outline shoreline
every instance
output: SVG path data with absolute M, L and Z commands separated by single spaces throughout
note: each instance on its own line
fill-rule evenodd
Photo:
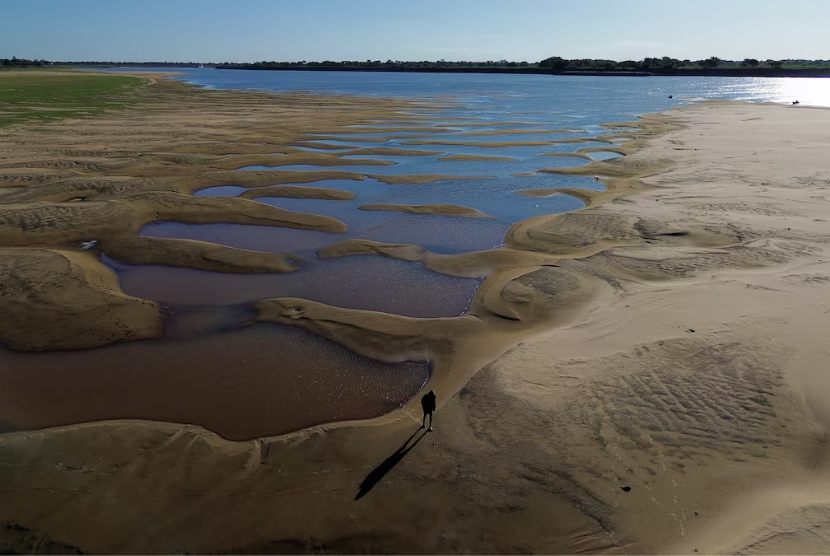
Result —
M 326 248 L 327 256 L 346 256 L 369 252 L 416 262 L 446 275 L 485 277 L 468 316 L 421 320 L 332 307 L 296 298 L 258 302 L 259 321 L 291 324 L 336 341 L 356 353 L 390 363 L 427 356 L 436 369 L 427 384 L 439 392 L 438 429 L 358 507 L 351 499 L 360 478 L 395 449 L 419 421 L 417 399 L 398 411 L 368 421 L 342 422 L 249 442 L 227 442 L 195 426 L 116 421 L 1 435 L 0 442 L 21 466 L 0 477 L 0 486 L 15 500 L 0 510 L 0 518 L 21 519 L 65 542 L 107 553 L 129 541 L 136 551 L 160 552 L 168 540 L 194 551 L 283 548 L 296 552 L 310 538 L 314 549 L 435 552 L 623 550 L 629 541 L 641 552 L 679 551 L 672 544 L 706 529 L 724 510 L 725 494 L 798 465 L 785 453 L 798 443 L 798 454 L 821 441 L 800 418 L 783 372 L 768 368 L 771 362 L 786 367 L 787 351 L 758 340 L 781 328 L 772 309 L 792 305 L 814 305 L 822 280 L 787 285 L 801 295 L 799 304 L 776 283 L 798 268 L 824 269 L 819 248 L 826 226 L 816 219 L 806 233 L 769 235 L 770 224 L 799 218 L 806 209 L 771 194 L 752 166 L 728 167 L 728 182 L 749 175 L 757 184 L 718 183 L 728 150 L 752 162 L 750 127 L 787 108 L 736 103 L 706 103 L 610 127 L 617 137 L 633 126 L 642 130 L 620 147 L 627 157 L 554 172 L 606 176 L 607 191 L 572 190 L 586 196 L 590 206 L 580 211 L 534 218 L 513 226 L 503 249 L 458 255 L 436 255 L 416 246 L 352 242 Z M 113 487 L 130 498 L 147 488 L 163 499 L 141 541 L 130 526 L 114 522 L 137 511 L 117 503 L 120 518 L 102 514 L 96 519 L 111 524 L 106 540 L 44 515 L 41 503 L 66 513 L 93 509 Z M 670 431 L 658 430 L 673 415 L 653 381 L 674 394 L 716 381 L 726 385 L 716 399 L 760 440 L 743 446 L 731 421 L 690 411 Z M 72 488 L 54 487 L 26 501 L 43 484 L 61 485 L 63 467 L 36 477 L 28 467 L 60 442 L 61 463 L 85 471 L 90 449 L 107 453 L 104 476 L 79 477 Z M 278 492 L 294 503 L 271 502 L 267 521 L 246 509 L 245 498 Z M 707 144 L 727 132 L 704 115 L 713 109 L 742 131 L 742 141 L 719 139 L 714 149 Z M 765 423 L 778 424 L 776 413 L 796 421 L 787 437 L 776 440 Z M 717 184 L 707 199 L 688 201 L 697 193 L 680 186 L 701 182 Z M 415 514 L 437 533 L 427 540 L 407 528 Z M 218 484 L 210 471 L 193 471 L 206 457 L 232 481 Z M 705 443 L 695 436 L 670 438 L 687 430 L 715 430 Z M 323 512 L 328 518 L 308 528 L 299 516 Z M 701 487 L 726 481 L 722 493 L 695 494 Z M 154 539 L 173 519 L 179 530 L 168 539 Z M 223 526 L 202 537 L 205 519 L 222 521 Z M 198 499 L 233 496 L 212 510 Z M 691 354 L 702 355 L 708 366 L 686 368 Z M 716 374 L 719 367 L 736 368 L 741 380 Z M 783 122 L 771 128 L 781 133 L 802 133 Z M 723 204 L 722 199 L 743 198 L 722 209 L 693 207 Z M 749 471 L 741 463 L 748 457 L 764 459 Z M 674 405 L 714 396 L 705 390 Z M 761 370 L 745 384 L 743 376 L 753 366 Z M 814 340 L 821 326 L 799 331 Z M 772 295 L 772 308 L 752 309 Z M 652 402 L 632 406 L 645 391 Z M 766 135 L 769 150 L 785 148 Z M 701 126 L 709 126 L 705 139 L 694 138 Z M 748 326 L 741 319 L 748 310 L 755 318 Z M 671 382 L 678 376 L 692 377 L 680 386 Z M 551 538 L 549 514 L 558 518 Z M 785 341 L 805 347 L 789 332 Z M 700 523 L 691 522 L 690 512 L 701 513 Z M 122 458 L 141 462 L 121 468 Z M 514 513 L 527 528 L 516 528 Z M 800 191 L 790 185 L 781 195 Z

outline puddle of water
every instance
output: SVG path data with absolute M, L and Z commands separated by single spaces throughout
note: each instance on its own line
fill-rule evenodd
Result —
M 593 151 L 587 153 L 590 157 L 597 161 L 601 161 L 619 158 L 623 156 L 618 153 L 613 152 L 609 151 Z
M 378 212 L 347 210 L 341 206 L 355 202 L 268 198 L 260 201 L 277 206 L 298 206 L 298 202 L 327 204 L 325 209 L 318 209 L 315 213 L 330 215 L 334 214 L 343 215 L 350 227 L 349 231 L 343 234 L 330 234 L 323 232 L 263 226 L 252 226 L 236 224 L 216 224 L 194 225 L 171 222 L 152 224 L 145 227 L 140 234 L 152 237 L 166 237 L 202 240 L 244 249 L 272 252 L 295 252 L 308 259 L 313 259 L 317 249 L 347 239 L 357 238 L 392 243 L 416 243 L 438 253 L 457 253 L 490 249 L 500 246 L 511 224 L 502 221 L 404 214 L 393 212 Z
M 247 188 L 236 186 L 217 186 L 195 191 L 194 196 L 198 197 L 235 197 L 237 196 L 247 189 Z
M 238 169 L 244 171 L 345 171 L 368 175 L 406 175 L 429 174 L 474 177 L 481 176 L 508 177 L 515 173 L 530 172 L 545 168 L 556 167 L 581 166 L 591 162 L 581 158 L 551 157 L 540 157 L 541 153 L 568 153 L 587 146 L 608 146 L 601 143 L 586 143 L 528 148 L 522 147 L 494 149 L 441 145 L 436 148 L 446 154 L 433 156 L 405 156 L 383 155 L 377 157 L 369 155 L 349 155 L 341 158 L 353 160 L 367 160 L 371 158 L 393 162 L 395 165 L 386 165 L 320 166 L 303 164 L 279 166 L 249 166 Z M 455 154 L 508 157 L 513 160 L 441 160 L 443 156 Z M 404 145 L 399 148 L 408 148 Z
M 400 165 L 357 165 L 335 166 L 323 166 L 302 164 L 278 166 L 274 167 L 268 166 L 249 166 L 237 169 L 241 171 L 273 171 L 286 172 L 295 171 L 299 172 L 334 171 L 352 172 L 364 175 L 407 175 L 413 172 L 413 164 L 407 164 L 408 160 Z M 474 170 L 468 169 L 459 171 L 459 169 L 453 169 L 452 174 L 459 176 L 478 176 L 483 175 Z M 433 173 L 426 170 L 420 163 L 417 168 L 417 173 Z
M 428 378 L 428 366 L 422 362 L 391 365 L 360 357 L 332 342 L 295 328 L 264 324 L 196 339 L 140 342 L 84 351 L 37 354 L 24 354 L 0 351 L 0 422 L 8 423 L 12 429 L 27 430 L 112 419 L 137 419 L 201 425 L 230 440 L 245 440 L 290 432 L 318 424 L 380 416 L 399 407 L 416 394 Z
M 317 259 L 309 260 L 300 271 L 284 274 L 242 274 L 199 271 L 191 269 L 160 266 L 120 266 L 118 273 L 122 290 L 127 294 L 165 304 L 216 305 L 230 305 L 277 297 L 298 297 L 345 308 L 369 310 L 422 318 L 458 316 L 466 312 L 480 282 L 476 280 L 451 277 L 429 271 L 417 263 L 376 256 L 361 256 L 333 259 L 325 261 Z

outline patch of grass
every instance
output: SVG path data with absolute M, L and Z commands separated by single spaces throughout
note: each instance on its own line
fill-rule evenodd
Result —
M 73 74 L 66 72 L 56 72 L 52 75 L 46 74 L 29 75 L 24 72 L 15 72 L 6 74 L 0 73 L 0 126 L 17 124 L 29 121 L 47 121 L 56 119 L 88 117 L 102 114 L 109 110 L 123 108 L 135 102 L 134 95 L 129 95 L 135 88 L 147 82 L 143 79 L 135 77 L 118 75 L 103 75 Z

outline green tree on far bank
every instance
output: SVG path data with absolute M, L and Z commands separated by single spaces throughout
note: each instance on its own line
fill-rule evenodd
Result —
M 705 60 L 697 61 L 697 65 L 704 68 L 716 68 L 720 66 L 723 61 L 719 58 L 714 56 Z

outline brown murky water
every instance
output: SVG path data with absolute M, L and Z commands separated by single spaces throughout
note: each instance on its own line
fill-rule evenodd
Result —
M 364 256 L 320 261 L 309 261 L 301 271 L 285 274 L 239 274 L 212 272 L 150 265 L 120 268 L 119 275 L 121 288 L 127 294 L 165 304 L 220 305 L 242 303 L 276 297 L 298 297 L 341 307 L 385 312 L 414 317 L 441 317 L 456 316 L 466 312 L 480 284 L 480 280 L 451 277 L 428 270 L 417 263 L 374 256 Z
M 141 419 L 200 425 L 231 440 L 243 440 L 286 433 L 322 423 L 375 417 L 396 409 L 417 394 L 429 376 L 428 364 L 415 362 L 391 365 L 361 357 L 334 343 L 298 329 L 274 325 L 261 325 L 205 335 L 213 326 L 224 326 L 229 315 L 215 315 L 209 308 L 183 314 L 172 323 L 171 332 L 175 339 L 119 345 L 89 351 L 28 354 L 0 351 L 0 424 L 3 430 L 26 430 L 112 419 Z

